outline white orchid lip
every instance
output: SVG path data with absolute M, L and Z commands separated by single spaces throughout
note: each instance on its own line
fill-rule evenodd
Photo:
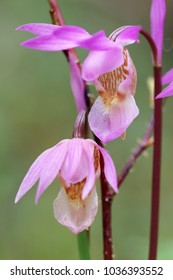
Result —
M 91 129 L 98 138 L 104 143 L 111 141 L 121 136 L 124 137 L 126 130 L 128 127 L 139 113 L 138 107 L 137 107 L 133 96 L 134 96 L 136 88 L 137 76 L 135 67 L 128 52 L 125 48 L 123 51 L 124 59 L 124 63 L 120 67 L 116 68 L 112 71 L 104 74 L 97 78 L 94 83 L 97 90 L 100 96 L 96 100 L 93 105 L 90 111 L 88 119 L 89 119 L 89 124 Z
M 89 195 L 85 200 L 71 200 L 67 194 L 64 188 L 61 188 L 59 193 L 53 204 L 54 214 L 55 217 L 57 221 L 61 224 L 65 226 L 75 234 L 77 234 L 82 231 L 89 228 L 91 224 L 92 224 L 97 213 L 98 207 L 98 198 L 97 193 L 95 187 Z

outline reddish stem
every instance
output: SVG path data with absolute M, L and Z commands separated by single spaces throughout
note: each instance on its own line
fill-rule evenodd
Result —
M 56 13 L 55 14 L 56 20 L 58 25 L 65 25 L 64 18 L 63 19 L 62 14 L 59 6 L 56 0 L 48 0 L 49 3 L 52 9 L 52 12 Z
M 107 260 L 111 260 L 113 259 L 112 242 L 112 237 L 111 214 L 112 198 L 113 198 L 111 194 L 109 194 L 109 186 L 107 181 L 105 177 L 104 170 L 104 162 L 102 156 L 101 157 L 100 163 L 101 165 L 101 184 L 102 204 L 102 214 L 103 234 L 103 249 L 104 259 Z
M 153 165 L 152 190 L 151 211 L 150 237 L 149 258 L 151 260 L 156 260 L 157 258 L 158 237 L 159 221 L 159 214 L 160 194 L 160 190 L 161 168 L 161 155 L 162 133 L 162 99 L 155 99 L 154 120 L 154 138 L 155 140 L 153 154 Z M 155 98 L 159 92 L 160 93 L 162 89 L 161 78 L 161 74 L 162 70 L 161 67 L 154 67 L 155 85 Z

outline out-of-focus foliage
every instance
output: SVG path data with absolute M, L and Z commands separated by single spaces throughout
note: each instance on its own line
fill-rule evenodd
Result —
M 53 216 L 52 204 L 58 192 L 59 182 L 54 182 L 50 188 L 45 192 L 37 206 L 34 205 L 35 188 L 28 193 L 16 206 L 14 202 L 15 195 L 22 180 L 27 170 L 33 161 L 41 152 L 62 139 L 71 137 L 73 124 L 76 116 L 76 110 L 74 104 L 69 81 L 69 70 L 68 65 L 62 53 L 52 53 L 36 51 L 20 47 L 19 43 L 30 37 L 27 33 L 14 31 L 17 26 L 31 22 L 45 22 L 50 23 L 47 1 L 37 1 L 8 0 L 0 2 L 0 32 L 1 36 L 0 53 L 0 206 L 0 259 L 78 259 L 76 236 L 65 228 L 57 223 Z M 146 259 L 148 254 L 148 244 L 150 217 L 150 212 L 152 148 L 145 155 L 141 157 L 129 176 L 123 184 L 119 193 L 114 200 L 112 212 L 113 228 L 113 239 L 115 246 L 115 257 L 119 259 Z M 133 0 L 110 0 L 106 1 L 100 0 L 58 0 L 67 24 L 82 26 L 92 33 L 104 28 L 108 34 L 121 25 L 134 24 L 141 24 L 149 31 L 149 15 L 151 1 Z M 141 44 L 128 47 L 136 66 L 138 74 L 138 85 L 136 95 L 137 103 L 140 109 L 140 114 L 128 130 L 126 141 L 119 139 L 106 146 L 113 158 L 119 173 L 139 139 L 143 134 L 151 112 L 149 105 L 149 96 L 146 81 L 152 74 L 150 50 L 145 41 L 141 38 Z M 160 216 L 159 259 L 173 259 L 173 225 L 172 221 L 173 209 L 173 174 L 172 170 L 173 160 L 173 124 L 172 119 L 173 109 L 173 98 L 169 98 L 164 109 L 163 148 L 162 166 L 163 166 Z M 166 21 L 164 48 L 164 72 L 173 66 L 173 43 L 172 22 L 173 2 L 167 1 L 168 9 Z M 101 208 L 98 214 L 91 229 L 91 255 L 93 259 L 102 259 Z M 87 54 L 83 51 L 78 51 L 81 60 Z M 92 86 L 91 91 L 97 95 Z

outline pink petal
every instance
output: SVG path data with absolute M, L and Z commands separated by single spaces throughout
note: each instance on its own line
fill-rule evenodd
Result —
M 89 114 L 88 118 L 90 127 L 94 134 L 103 142 L 108 142 L 113 140 L 121 136 L 132 122 L 139 113 L 138 107 L 137 107 L 134 99 L 132 95 L 127 95 L 127 96 L 124 100 L 124 101 L 114 104 L 109 108 L 106 107 L 102 100 L 100 96 L 97 98 L 92 107 Z
M 39 50 L 46 51 L 58 51 L 65 50 L 79 46 L 78 45 L 78 43 L 74 41 L 71 41 L 63 40 L 60 38 L 59 38 L 53 34 L 52 35 L 38 36 L 40 37 L 33 38 L 23 42 L 20 45 L 25 47 Z
M 61 26 L 61 28 L 57 29 L 54 33 L 54 35 L 62 40 L 74 42 L 79 42 L 83 40 L 87 40 L 87 39 L 91 38 L 91 35 L 84 29 L 80 27 L 76 26 Z
M 99 76 L 107 72 L 109 72 L 123 64 L 124 59 L 123 58 L 123 48 L 115 45 L 115 48 L 110 50 L 104 51 L 92 51 L 87 57 L 83 63 L 82 68 L 82 76 L 84 80 L 88 81 L 92 81 L 96 80 Z
M 173 82 L 171 82 L 161 93 L 157 95 L 156 99 L 161 98 L 170 97 L 168 96 L 173 96 Z
M 95 174 L 94 159 L 93 154 L 94 156 L 94 150 L 92 146 L 87 144 L 88 143 L 84 142 L 84 149 L 86 156 L 88 160 L 88 173 L 87 178 L 85 184 L 83 188 L 82 195 L 82 196 L 83 201 L 89 194 L 93 188 L 95 184 L 95 178 L 96 180 Z
M 66 181 L 73 184 L 77 183 L 85 178 L 86 175 L 87 174 L 82 172 L 82 178 L 80 173 L 81 165 L 82 161 L 83 163 L 83 153 L 82 155 L 83 149 L 82 142 L 83 140 L 78 138 L 74 138 L 70 140 L 68 144 L 68 151 L 63 165 L 61 169 L 61 175 L 64 179 Z M 82 163 L 82 168 L 84 168 L 84 167 Z
M 53 205 L 54 211 L 54 215 L 57 220 L 60 224 L 62 224 L 75 234 L 77 234 L 90 227 L 97 213 L 98 205 L 98 199 L 96 191 L 95 187 L 93 190 L 90 194 L 85 202 L 82 201 L 80 205 L 80 201 L 77 201 L 77 203 L 71 199 L 69 199 L 69 198 L 64 189 L 65 188 L 61 188 L 57 198 L 55 200 Z
M 61 168 L 61 176 L 65 181 L 67 186 L 69 186 L 71 184 L 75 184 L 81 181 L 88 176 L 88 160 L 85 151 L 83 151 L 83 146 L 84 145 L 80 143 L 84 141 L 83 139 L 79 139 L 75 138 L 70 140 L 66 157 Z M 76 147 L 74 152 L 71 148 L 73 145 L 73 142 L 71 146 L 70 144 L 72 140 L 72 143 L 74 140 L 74 145 L 76 141 Z M 72 158 L 72 156 L 75 151 L 75 153 L 75 158 Z M 78 148 L 80 149 L 82 149 L 82 151 L 79 151 Z M 78 147 L 77 145 L 78 142 Z M 71 169 L 72 166 L 72 171 Z M 70 173 L 70 177 L 69 175 Z
M 84 83 L 82 79 L 81 72 L 77 64 L 74 60 L 72 56 L 70 54 L 69 56 L 70 67 L 71 83 L 71 87 L 73 92 L 74 100 L 75 98 L 75 103 L 77 107 L 78 112 L 82 111 L 81 110 L 86 108 L 85 98 L 84 93 Z
M 52 34 L 53 32 L 59 28 L 62 28 L 59 26 L 51 24 L 37 23 L 29 23 L 31 24 L 26 24 L 18 27 L 16 30 L 20 30 L 29 32 L 36 35 L 40 35 L 39 36 Z
M 173 80 L 173 68 L 171 68 L 162 78 L 162 85 L 165 85 L 171 83 Z
M 141 26 L 123 26 L 113 32 L 112 33 L 109 37 L 109 38 L 117 43 L 122 44 L 120 45 L 124 46 L 135 43 L 136 41 L 138 44 L 139 40 L 139 37 L 141 29 Z
M 80 43 L 80 47 L 82 47 L 89 50 L 109 50 L 115 48 L 115 43 L 108 39 L 104 31 L 98 31 L 98 32 L 94 34 L 89 38 L 86 40 L 82 40 Z
M 40 173 L 44 163 L 45 163 L 45 160 L 47 160 L 47 156 L 48 156 L 52 149 L 53 148 L 50 148 L 42 153 L 34 162 L 29 169 L 22 182 L 19 189 L 15 199 L 15 203 L 16 203 L 30 190 L 39 178 L 40 177 Z
M 152 0 L 151 10 L 150 14 L 151 26 L 151 34 L 154 41 L 157 47 L 158 53 L 158 63 L 161 64 L 162 60 L 162 51 L 163 45 L 164 27 L 164 23 L 166 11 L 166 5 L 165 0 Z
M 113 160 L 112 159 L 105 149 L 104 149 L 99 146 L 99 149 L 103 157 L 104 161 L 104 170 L 105 176 L 108 182 L 115 192 L 118 192 L 118 186 L 116 170 L 114 164 Z
M 46 24 L 45 25 L 41 24 L 29 24 L 18 27 L 18 30 L 23 30 L 31 32 L 37 35 L 41 35 L 41 36 L 28 40 L 20 44 L 22 46 L 34 49 L 49 51 L 56 51 L 65 50 L 76 47 L 80 44 L 78 42 L 82 40 L 86 40 L 92 36 L 86 31 L 82 28 L 75 26 L 57 26 Z
M 43 167 L 42 167 L 40 175 L 40 179 L 36 194 L 35 202 L 38 203 L 39 198 L 46 189 L 53 181 L 57 176 L 66 155 L 67 150 L 68 140 L 61 142 L 57 145 L 53 147 L 51 151 L 48 155 L 45 162 Z

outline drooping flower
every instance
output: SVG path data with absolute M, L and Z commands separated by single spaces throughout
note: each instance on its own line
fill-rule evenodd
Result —
M 92 223 L 97 212 L 98 204 L 98 200 L 95 186 L 95 182 L 100 174 L 100 154 L 101 152 L 104 162 L 104 170 L 106 178 L 111 187 L 117 192 L 117 182 L 116 171 L 112 160 L 109 154 L 92 140 L 90 139 L 74 138 L 61 141 L 56 145 L 45 151 L 34 161 L 23 180 L 16 196 L 15 202 L 17 202 L 32 188 L 35 183 L 39 180 L 35 201 L 37 202 L 42 194 L 54 180 L 58 177 L 62 186 L 58 195 L 54 202 L 54 214 L 59 223 L 64 225 L 76 234 L 88 228 Z
M 76 47 L 86 48 L 91 51 L 82 64 L 82 77 L 85 81 L 93 82 L 100 94 L 93 106 L 89 115 L 89 122 L 91 129 L 104 143 L 115 139 L 125 133 L 126 129 L 132 122 L 139 112 L 135 102 L 134 97 L 136 86 L 136 70 L 128 52 L 125 48 L 126 45 L 138 42 L 139 33 L 142 27 L 138 26 L 128 26 L 122 27 L 116 30 L 107 38 L 103 30 L 91 35 L 82 28 L 74 26 L 57 26 L 46 24 L 26 24 L 18 28 L 18 30 L 25 30 L 38 36 L 22 43 L 21 45 L 27 47 L 41 50 L 54 51 L 64 50 Z M 78 109 L 84 109 L 85 103 L 80 94 L 82 87 L 82 82 L 80 78 L 80 72 L 77 76 L 77 69 L 73 67 L 74 65 L 73 61 L 70 61 L 71 69 L 71 83 Z M 72 80 L 74 76 L 76 80 Z
M 96 100 L 93 105 L 90 111 L 89 116 L 89 124 L 91 129 L 98 138 L 105 142 L 111 141 L 121 136 L 124 138 L 126 130 L 139 113 L 139 110 L 135 102 L 134 96 L 136 89 L 137 76 L 135 67 L 127 49 L 123 48 L 123 56 L 124 60 L 122 65 L 119 67 L 114 69 L 110 72 L 104 74 L 98 77 L 94 82 L 96 88 L 100 95 Z M 139 32 L 139 28 L 137 27 L 131 29 L 131 27 L 126 27 L 116 31 L 110 35 L 110 38 L 119 42 L 123 45 L 131 43 L 128 38 L 127 34 L 133 31 L 135 41 L 137 40 Z
M 20 44 L 22 46 L 34 49 L 48 51 L 59 51 L 66 50 L 77 47 L 81 47 L 90 50 L 102 51 L 102 55 L 97 58 L 97 53 L 95 53 L 95 57 L 98 61 L 103 60 L 104 64 L 102 68 L 98 65 L 99 73 L 106 71 L 106 65 L 112 64 L 112 59 L 109 58 L 113 56 L 116 58 L 113 66 L 117 67 L 122 64 L 123 60 L 122 55 L 122 48 L 109 40 L 106 36 L 104 31 L 100 31 L 92 35 L 91 35 L 84 29 L 80 27 L 76 26 L 58 26 L 51 24 L 32 24 L 26 24 L 21 26 L 16 29 L 21 30 L 29 32 L 37 36 Z M 71 86 L 75 101 L 78 112 L 86 107 L 84 95 L 84 89 L 82 77 L 75 60 L 69 52 L 69 59 L 71 79 Z M 91 71 L 86 69 L 86 73 Z
M 52 24 L 34 23 L 30 24 L 26 24 L 18 27 L 17 30 L 27 31 L 37 36 L 36 37 L 23 42 L 20 45 L 28 48 L 47 51 L 59 51 L 66 50 L 77 47 L 83 48 L 91 51 L 89 55 L 84 62 L 82 68 L 82 76 L 84 80 L 89 81 L 94 81 L 97 77 L 118 67 L 123 64 L 123 46 L 134 43 L 138 40 L 139 33 L 142 27 L 138 26 L 126 26 L 118 29 L 113 33 L 117 38 L 113 41 L 108 38 L 103 30 L 101 30 L 91 36 L 85 29 L 77 26 L 57 26 Z
M 92 35 L 91 35 L 84 29 L 80 27 L 76 26 L 57 26 L 50 24 L 37 24 L 26 24 L 17 28 L 17 30 L 21 30 L 26 31 L 38 36 L 28 40 L 20 44 L 22 46 L 34 49 L 48 51 L 58 51 L 67 50 L 72 48 L 79 47 L 89 50 L 89 51 L 103 51 L 101 57 L 98 53 L 98 61 L 103 60 L 105 65 L 100 70 L 99 76 L 103 71 L 107 72 L 107 69 L 102 69 L 109 64 L 108 69 L 111 70 L 111 68 L 119 67 L 123 62 L 122 48 L 119 44 L 115 44 L 115 43 L 108 39 L 104 31 L 102 30 Z M 111 56 L 115 57 L 113 64 L 111 59 L 110 61 Z M 95 56 L 97 59 L 97 52 L 96 52 Z

